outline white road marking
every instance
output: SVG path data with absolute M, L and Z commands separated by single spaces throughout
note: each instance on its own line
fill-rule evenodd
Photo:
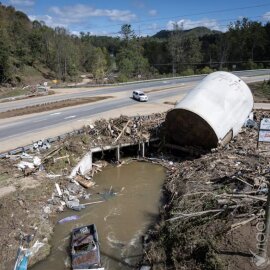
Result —
M 50 114 L 50 116 L 57 115 L 61 114 L 63 112 L 58 112 Z
M 71 116 L 66 117 L 63 119 L 69 119 L 77 117 L 75 116 L 77 115 L 73 115 Z
M 41 122 L 47 120 L 47 118 L 43 119 L 32 121 L 35 123 Z

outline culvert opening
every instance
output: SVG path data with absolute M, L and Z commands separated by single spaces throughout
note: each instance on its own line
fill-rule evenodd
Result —
M 154 142 L 141 142 L 137 144 L 127 145 L 129 146 L 123 146 L 119 145 L 119 146 L 114 148 L 115 147 L 111 146 L 112 148 L 110 149 L 96 151 L 92 153 L 92 158 L 94 163 L 95 162 L 100 160 L 104 160 L 108 162 L 116 162 L 122 159 L 123 158 L 135 158 L 149 156 L 153 156 L 156 152 L 158 148 L 159 144 L 159 139 L 155 139 Z

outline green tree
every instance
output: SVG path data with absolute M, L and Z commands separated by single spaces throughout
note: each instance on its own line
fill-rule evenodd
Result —
M 11 55 L 10 46 L 10 42 L 7 34 L 5 30 L 1 26 L 0 28 L 0 83 L 2 83 L 9 82 L 12 78 L 12 72 L 10 60 L 10 53 Z
M 253 61 L 257 58 L 261 58 L 263 54 L 265 46 L 267 43 L 267 39 L 265 30 L 261 23 L 255 21 L 251 21 L 247 18 L 243 18 L 242 20 L 238 20 L 235 22 L 230 24 L 229 29 L 227 36 L 230 45 L 229 48 L 229 55 L 231 60 L 235 61 L 246 62 L 249 60 Z
M 92 61 L 92 72 L 94 76 L 95 79 L 100 80 L 104 78 L 105 77 L 105 73 L 107 69 L 107 65 L 106 56 L 101 48 L 95 48 L 94 51 L 94 53 Z
M 171 57 L 168 51 L 167 41 L 161 40 L 157 38 L 148 37 L 143 39 L 144 55 L 145 58 L 148 59 L 150 66 L 151 66 L 161 73 L 167 73 L 171 72 L 171 68 L 172 67 L 167 64 L 171 61 Z
M 184 69 L 183 63 L 184 61 L 184 49 L 183 30 L 183 25 L 179 26 L 177 22 L 176 21 L 173 25 L 173 29 L 168 40 L 168 50 L 170 54 L 172 63 L 172 72 L 174 75 L 176 71 L 180 71 Z
M 130 24 L 125 24 L 123 25 L 122 25 L 120 33 L 121 34 L 124 41 L 127 42 L 133 39 L 135 36 L 134 29 L 133 31 Z
M 197 37 L 193 35 L 191 35 L 186 37 L 183 40 L 184 55 L 183 58 L 186 65 L 186 68 L 189 68 L 194 69 L 194 66 L 199 65 L 202 59 L 201 48 L 201 43 Z
M 123 48 L 117 55 L 116 59 L 117 63 L 120 73 L 125 75 L 126 77 L 131 78 L 139 75 L 143 78 L 149 71 L 149 65 L 148 61 L 143 55 L 141 52 L 140 48 L 134 44 L 128 48 Z
M 126 24 L 121 27 L 121 32 L 123 37 L 124 45 L 120 50 L 116 57 L 116 61 L 120 74 L 124 75 L 124 77 L 131 78 L 137 76 L 141 77 L 145 75 L 149 70 L 149 64 L 147 59 L 143 55 L 144 49 L 140 42 L 140 39 L 135 36 L 134 32 L 131 27 L 131 25 Z
M 52 59 L 48 61 L 51 63 L 53 69 L 56 73 L 59 79 L 67 80 L 69 76 L 76 76 L 78 71 L 79 61 L 79 55 L 73 40 L 66 29 L 59 27 L 55 29 L 55 33 L 51 50 L 50 51 L 50 57 Z
M 173 31 L 172 31 L 168 41 L 168 49 L 171 55 L 172 63 L 173 75 L 177 71 L 182 72 L 186 69 L 193 69 L 196 64 L 200 63 L 202 59 L 201 48 L 201 43 L 198 38 L 194 35 L 190 35 L 186 36 L 183 35 L 183 25 L 179 26 L 178 23 L 174 23 L 173 27 Z

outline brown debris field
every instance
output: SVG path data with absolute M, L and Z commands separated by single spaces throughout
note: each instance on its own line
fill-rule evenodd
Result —
M 15 257 L 20 233 L 27 234 L 35 234 L 37 239 L 46 245 L 32 258 L 31 264 L 40 259 L 39 254 L 47 255 L 50 248 L 49 243 L 56 214 L 65 208 L 59 202 L 67 200 L 69 195 L 80 197 L 85 195 L 86 189 L 81 186 L 75 190 L 74 184 L 68 177 L 72 169 L 91 148 L 112 145 L 147 141 L 151 138 L 160 138 L 153 151 L 148 153 L 146 158 L 140 158 L 141 161 L 160 164 L 167 169 L 167 177 L 163 187 L 164 201 L 160 211 L 159 219 L 149 230 L 144 237 L 144 255 L 142 263 L 156 269 L 255 269 L 251 251 L 257 254 L 257 225 L 260 220 L 260 211 L 265 207 L 269 180 L 269 144 L 260 144 L 257 149 L 258 130 L 254 128 L 244 128 L 227 146 L 208 150 L 186 148 L 184 152 L 163 147 L 165 139 L 163 130 L 165 114 L 156 114 L 145 117 L 130 118 L 125 116 L 108 120 L 102 119 L 84 128 L 82 133 L 53 144 L 49 150 L 34 150 L 28 154 L 40 157 L 40 165 L 19 170 L 16 166 L 23 158 L 19 155 L 0 160 L 0 211 L 1 251 L 0 255 L 1 269 L 11 269 Z M 257 111 L 256 115 L 259 120 L 261 116 L 270 117 L 267 112 Z M 96 163 L 94 174 L 102 170 L 102 165 Z M 57 195 L 56 183 L 59 185 L 64 195 Z M 91 177 L 85 177 L 84 181 L 91 181 Z

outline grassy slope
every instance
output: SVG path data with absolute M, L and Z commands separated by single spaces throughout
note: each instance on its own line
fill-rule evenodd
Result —
M 270 100 L 270 79 L 269 81 L 259 82 L 249 84 L 249 86 L 253 94 L 255 102 L 269 102 Z

